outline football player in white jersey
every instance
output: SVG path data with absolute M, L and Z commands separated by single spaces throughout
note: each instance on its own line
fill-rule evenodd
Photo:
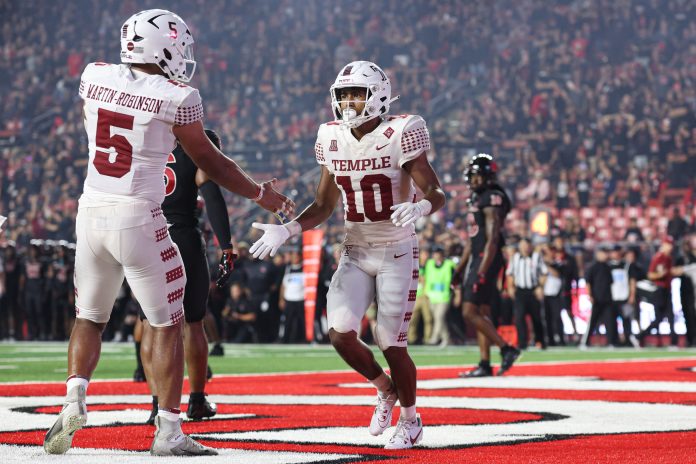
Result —
M 273 188 L 275 180 L 258 185 L 235 163 L 224 156 L 209 140 L 204 131 L 202 102 L 197 90 L 184 84 L 190 80 L 195 69 L 192 51 L 193 38 L 185 22 L 177 15 L 165 10 L 146 10 L 134 15 L 125 22 L 120 30 L 122 64 L 90 63 L 83 72 L 79 93 L 84 102 L 84 120 L 89 143 L 88 171 L 79 205 L 76 228 L 75 301 L 77 317 L 69 345 L 67 392 L 65 404 L 57 420 L 45 436 L 44 447 L 49 454 L 63 454 L 71 447 L 73 434 L 87 422 L 86 390 L 99 358 L 102 332 L 109 319 L 114 300 L 125 276 L 153 329 L 153 376 L 157 385 L 160 407 L 156 421 L 157 429 L 150 451 L 153 455 L 210 455 L 218 452 L 196 442 L 181 432 L 179 412 L 183 380 L 182 305 L 186 276 L 176 245 L 172 242 L 160 207 L 165 195 L 164 168 L 177 139 L 194 162 L 218 184 L 254 201 L 269 211 L 290 214 L 295 204 Z
M 252 226 L 265 232 L 250 250 L 257 259 L 272 255 L 288 238 L 315 227 L 330 218 L 339 198 L 343 198 L 346 235 L 342 257 L 330 285 L 327 307 L 331 342 L 343 359 L 353 368 L 373 383 L 378 390 L 378 401 L 369 428 L 370 434 L 379 435 L 391 425 L 393 407 L 398 398 L 402 412 L 395 431 L 386 445 L 387 449 L 410 448 L 422 439 L 422 422 L 416 411 L 416 368 L 407 351 L 407 332 L 418 284 L 418 246 L 414 221 L 439 209 L 445 204 L 445 195 L 427 157 L 430 143 L 425 121 L 418 115 L 387 116 L 392 101 L 390 80 L 376 64 L 365 61 L 357 61 L 344 66 L 330 90 L 335 121 L 320 125 L 315 148 L 316 161 L 321 165 L 321 175 L 314 202 L 294 220 L 284 225 L 258 224 Z M 392 377 L 387 376 L 369 349 L 358 337 L 360 323 L 369 305 L 376 298 L 378 308 L 376 341 L 390 366 Z M 417 203 L 415 184 L 425 195 Z

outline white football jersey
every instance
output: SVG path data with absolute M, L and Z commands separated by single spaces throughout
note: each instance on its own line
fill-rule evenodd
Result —
M 84 102 L 84 119 L 89 145 L 89 165 L 80 204 L 92 206 L 146 200 L 161 204 L 164 198 L 164 187 L 163 174 L 169 154 L 175 147 L 175 138 L 172 132 L 173 125 L 185 125 L 203 118 L 202 102 L 198 90 L 160 75 L 152 75 L 141 72 L 122 64 L 90 63 L 85 69 L 81 78 L 79 93 Z
M 408 238 L 415 232 L 415 226 L 397 227 L 390 220 L 392 206 L 403 202 L 414 201 L 416 197 L 415 185 L 406 171 L 401 168 L 405 163 L 414 159 L 430 148 L 429 134 L 424 119 L 416 115 L 386 116 L 378 127 L 359 141 L 353 136 L 349 128 L 335 121 L 320 125 L 315 146 L 315 154 L 318 163 L 327 167 L 342 193 L 346 228 L 346 243 L 377 243 L 392 242 Z

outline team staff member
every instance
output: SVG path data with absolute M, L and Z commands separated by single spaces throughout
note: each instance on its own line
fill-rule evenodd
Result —
M 655 318 L 651 324 L 639 334 L 639 340 L 642 344 L 644 339 L 652 330 L 657 328 L 663 319 L 667 318 L 670 329 L 670 342 L 672 346 L 678 346 L 678 337 L 675 331 L 674 324 L 674 314 L 672 306 L 671 283 L 673 275 L 681 275 L 681 272 L 677 272 L 673 267 L 672 254 L 674 241 L 671 236 L 667 236 L 663 240 L 659 250 L 653 257 L 650 263 L 648 271 L 648 277 L 657 287 L 653 301 L 655 308 Z M 659 330 L 658 328 L 658 341 L 660 339 Z
M 170 155 L 164 174 L 165 180 L 165 198 L 162 204 L 162 210 L 167 221 L 170 235 L 180 251 L 187 280 L 184 293 L 184 348 L 190 388 L 189 404 L 186 413 L 189 419 L 199 420 L 216 415 L 216 406 L 207 401 L 204 394 L 208 367 L 208 343 L 203 324 L 206 311 L 210 277 L 206 258 L 205 245 L 198 227 L 197 200 L 199 191 L 205 200 L 209 220 L 223 252 L 220 264 L 220 275 L 217 281 L 218 286 L 223 286 L 232 268 L 235 255 L 232 248 L 227 208 L 220 189 L 202 170 L 198 169 L 179 144 Z M 152 360 L 151 341 L 152 334 L 150 325 L 141 312 L 143 328 L 141 355 L 146 376 L 153 398 L 153 411 L 147 423 L 153 424 L 158 408 L 157 388 L 151 380 L 151 364 Z M 213 131 L 206 128 L 205 133 L 217 148 L 221 149 L 220 137 Z
M 587 329 L 583 336 L 580 347 L 585 348 L 590 345 L 590 338 L 601 321 L 604 320 L 609 342 L 616 339 L 616 318 L 612 310 L 612 300 L 611 287 L 613 280 L 611 269 L 608 263 L 608 258 L 606 249 L 601 247 L 596 250 L 596 255 L 595 262 L 590 266 L 585 275 L 587 292 L 590 298 L 592 306 L 591 314 L 589 324 Z

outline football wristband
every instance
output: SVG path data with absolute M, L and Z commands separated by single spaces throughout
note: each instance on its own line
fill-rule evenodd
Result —
M 254 198 L 251 198 L 252 201 L 257 202 L 262 199 L 262 198 L 264 194 L 264 188 L 263 184 L 257 184 L 258 188 L 259 186 L 259 191 L 258 195 Z

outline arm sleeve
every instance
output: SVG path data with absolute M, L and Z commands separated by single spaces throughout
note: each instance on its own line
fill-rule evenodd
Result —
M 222 249 L 229 248 L 231 240 L 231 235 L 230 231 L 228 215 L 225 201 L 220 190 L 219 186 L 212 181 L 208 180 L 199 187 L 199 190 L 204 199 L 209 220 L 212 228 Z
M 314 148 L 315 152 L 315 156 L 316 160 L 319 165 L 327 165 L 325 154 L 325 148 L 322 139 L 321 135 L 322 127 L 320 126 Z
M 192 91 L 185 97 L 177 108 L 174 121 L 174 125 L 187 125 L 203 119 L 203 107 L 200 95 L 197 89 L 192 89 Z
M 422 153 L 430 149 L 430 139 L 428 130 L 425 121 L 422 117 L 416 115 L 409 118 L 404 127 L 401 137 L 401 149 L 402 155 L 398 162 L 401 168 L 406 163 L 416 158 Z

